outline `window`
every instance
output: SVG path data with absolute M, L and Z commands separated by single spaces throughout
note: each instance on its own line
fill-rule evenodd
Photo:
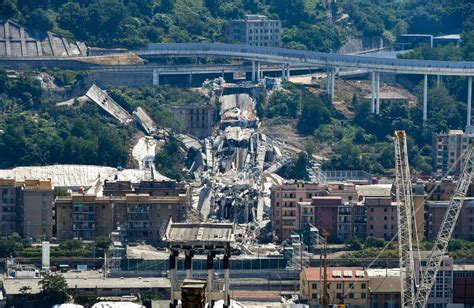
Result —
M 366 298 L 366 293 L 361 293 L 361 298 L 364 299 Z
M 318 299 L 318 294 L 316 293 L 312 293 L 312 299 Z
M 312 283 L 312 289 L 315 290 L 317 289 L 317 283 Z
M 349 299 L 354 299 L 354 293 L 349 293 L 348 296 Z
M 337 283 L 336 288 L 338 289 L 342 289 L 342 283 Z
M 366 289 L 366 283 L 361 283 L 361 289 Z

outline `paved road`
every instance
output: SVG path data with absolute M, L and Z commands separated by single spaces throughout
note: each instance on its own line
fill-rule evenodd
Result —
M 440 61 L 422 60 L 390 59 L 365 56 L 345 55 L 279 48 L 231 44 L 211 43 L 164 43 L 162 44 L 150 44 L 147 50 L 141 50 L 136 53 L 143 57 L 163 57 L 167 56 L 196 57 L 209 57 L 232 58 L 271 63 L 316 65 L 322 67 L 349 68 L 358 68 L 371 70 L 381 72 L 386 72 L 410 74 L 454 75 L 463 76 L 474 76 L 474 62 L 460 61 Z

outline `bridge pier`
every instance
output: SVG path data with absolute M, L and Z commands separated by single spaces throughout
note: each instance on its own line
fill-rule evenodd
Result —
M 442 79 L 441 75 L 437 75 L 437 83 L 436 84 L 437 88 L 439 88 L 441 84 L 442 80 Z
M 260 81 L 261 77 L 261 70 L 260 61 L 257 61 L 256 64 L 256 72 L 257 76 L 256 80 L 257 82 Z
M 335 94 L 335 69 L 333 69 L 335 68 L 331 69 L 331 94 L 330 92 L 331 99 L 331 103 L 333 102 Z
M 252 61 L 252 71 L 251 76 L 252 82 L 255 82 L 255 72 L 256 66 L 255 68 L 256 64 L 255 66 L 255 61 Z
M 376 114 L 379 115 L 380 113 L 380 94 L 379 96 L 380 88 L 380 73 L 378 72 L 376 72 L 376 93 L 375 97 L 376 103 Z
M 160 77 L 159 73 L 157 69 L 153 69 L 153 86 L 159 86 L 160 82 Z
M 375 112 L 375 74 L 374 70 L 371 74 L 371 113 L 374 114 Z
M 193 75 L 191 71 L 189 75 L 189 81 L 188 79 L 190 86 L 192 84 L 193 80 Z
M 290 74 L 289 64 L 287 63 L 282 65 L 282 80 L 289 80 Z
M 472 76 L 469 76 L 468 79 L 468 87 L 467 106 L 467 126 L 470 127 L 471 125 L 471 119 L 472 101 Z
M 263 74 L 262 73 L 264 72 L 261 72 L 260 63 L 259 61 L 252 61 L 252 80 L 253 82 L 257 82 L 262 78 Z
M 327 68 L 326 71 L 326 90 L 328 99 L 331 99 L 330 96 L 331 81 L 330 76 L 330 68 Z
M 426 127 L 427 123 L 427 104 L 428 104 L 427 100 L 428 82 L 428 75 L 426 74 L 425 73 L 424 78 L 423 103 L 423 127 Z

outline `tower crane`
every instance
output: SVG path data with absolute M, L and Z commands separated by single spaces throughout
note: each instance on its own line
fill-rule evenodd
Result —
M 406 133 L 403 131 L 395 131 L 395 161 L 396 177 L 395 181 L 396 189 L 396 199 L 398 214 L 398 230 L 399 264 L 401 270 L 405 272 L 400 275 L 401 283 L 401 307 L 413 307 L 415 298 L 414 263 L 412 240 L 413 201 L 407 150 Z
M 443 259 L 447 252 L 448 245 L 452 235 L 470 185 L 474 175 L 474 141 L 471 141 L 468 147 L 462 157 L 462 169 L 453 194 L 450 199 L 449 203 L 434 245 L 425 268 L 422 272 L 420 282 L 415 294 L 415 285 L 414 264 L 412 241 L 412 221 L 415 214 L 411 192 L 411 185 L 407 151 L 406 136 L 405 131 L 396 131 L 395 134 L 396 198 L 398 211 L 398 234 L 400 267 L 405 273 L 401 277 L 401 307 L 416 307 L 425 308 L 438 273 Z
M 441 263 L 447 251 L 449 240 L 451 239 L 454 228 L 473 177 L 474 173 L 474 153 L 473 149 L 474 145 L 474 141 L 471 141 L 462 158 L 462 171 L 460 175 L 454 192 L 451 197 L 441 225 L 436 240 L 425 268 L 422 273 L 420 282 L 415 299 L 415 306 L 423 308 L 426 306 L 430 294 L 436 279 L 437 274 L 441 266 Z

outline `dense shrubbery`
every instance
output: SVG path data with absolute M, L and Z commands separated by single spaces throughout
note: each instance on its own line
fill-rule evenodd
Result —
M 8 115 L 0 125 L 1 130 L 0 137 L 0 161 L 4 164 L 12 166 L 23 165 L 39 165 L 61 163 L 92 164 L 114 166 L 124 166 L 127 161 L 127 151 L 126 142 L 128 135 L 127 128 L 123 127 L 119 129 L 107 116 L 100 114 L 98 108 L 90 103 L 81 107 L 74 108 L 64 107 L 54 107 L 48 111 L 43 113 L 39 119 L 27 113 L 16 115 Z
M 157 170 L 159 170 L 161 174 L 176 180 L 179 182 L 183 179 L 183 174 L 182 169 L 184 168 L 185 156 L 184 152 L 182 150 L 183 147 L 182 144 L 176 136 L 170 135 L 165 141 L 165 143 L 161 150 L 155 157 L 155 163 Z
M 468 0 L 449 0 L 445 3 L 434 3 L 427 0 L 397 1 L 353 0 L 338 1 L 328 10 L 323 0 L 206 0 L 202 1 L 184 0 L 89 0 L 72 2 L 67 0 L 36 1 L 31 0 L 1 0 L 0 11 L 8 17 L 13 17 L 34 27 L 46 30 L 53 30 L 69 37 L 84 40 L 91 45 L 100 46 L 134 46 L 155 42 L 220 41 L 225 40 L 226 28 L 226 20 L 239 18 L 248 13 L 265 14 L 273 18 L 281 19 L 285 28 L 282 37 L 285 45 L 290 47 L 325 51 L 336 50 L 351 35 L 373 35 L 382 36 L 392 42 L 399 33 L 429 33 L 433 34 L 459 32 L 462 27 L 473 29 L 474 23 L 471 15 L 473 4 Z M 329 10 L 333 14 L 333 22 L 328 21 L 327 16 Z

